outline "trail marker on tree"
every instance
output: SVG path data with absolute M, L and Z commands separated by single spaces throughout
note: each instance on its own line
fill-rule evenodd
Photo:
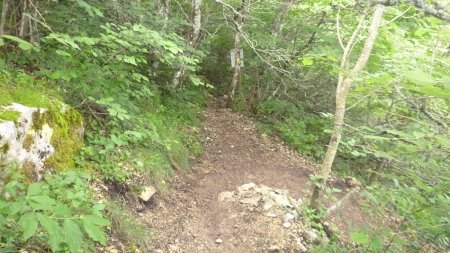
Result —
M 243 53 L 243 49 L 232 49 L 230 50 L 230 54 L 231 64 L 232 68 L 234 68 L 238 65 L 241 67 L 245 66 L 244 65 L 244 63 L 243 58 L 244 60 Z

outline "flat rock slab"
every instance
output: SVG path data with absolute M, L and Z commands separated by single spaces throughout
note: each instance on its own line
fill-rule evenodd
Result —
M 140 199 L 146 202 L 150 200 L 154 195 L 157 191 L 155 187 L 151 186 L 146 186 L 139 196 Z

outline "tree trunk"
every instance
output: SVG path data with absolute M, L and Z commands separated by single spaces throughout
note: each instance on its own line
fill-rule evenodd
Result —
M 241 34 L 244 24 L 244 20 L 249 10 L 249 0 L 242 0 L 241 5 L 239 9 L 240 11 L 239 13 L 235 13 L 234 20 L 236 32 L 235 33 L 235 38 L 234 49 L 236 50 L 236 54 L 239 54 L 241 46 Z M 233 72 L 233 76 L 230 85 L 227 103 L 227 107 L 231 107 L 232 103 L 234 100 L 238 87 L 240 75 L 241 65 L 240 67 L 240 62 L 236 62 Z
M 343 128 L 347 97 L 354 80 L 367 64 L 368 60 L 373 48 L 384 13 L 384 5 L 377 5 L 373 17 L 372 22 L 369 28 L 369 33 L 359 57 L 356 63 L 347 76 L 344 76 L 345 72 L 345 67 L 349 60 L 350 51 L 361 26 L 362 22 L 361 21 L 344 50 L 343 57 L 341 63 L 341 73 L 340 71 L 336 92 L 336 108 L 335 108 L 333 133 L 331 137 L 327 151 L 319 173 L 319 185 L 315 185 L 311 200 L 311 204 L 312 208 L 317 209 L 319 204 L 320 190 L 324 187 L 332 169 L 332 165 L 334 161 L 342 135 L 342 128 Z
M 231 107 L 232 103 L 234 100 L 235 95 L 239 79 L 241 66 L 240 67 L 240 62 L 237 62 L 234 68 L 232 80 L 230 85 L 230 89 L 227 103 L 227 107 Z M 235 35 L 235 44 L 234 46 L 236 50 L 236 54 L 239 54 L 239 52 L 241 45 L 241 41 L 240 34 L 238 31 Z
M 169 19 L 170 7 L 170 0 L 160 0 L 158 3 L 158 15 L 162 17 L 164 21 L 164 27 L 166 27 Z
M 289 11 L 291 7 L 295 2 L 297 0 L 285 0 L 273 22 L 272 25 L 271 31 L 272 35 L 277 36 L 280 31 L 281 27 L 281 23 L 284 17 Z
M 201 30 L 201 25 L 202 15 L 201 10 L 202 0 L 192 0 L 193 14 L 193 28 L 188 44 L 192 47 L 196 47 L 200 38 Z M 182 65 L 179 70 L 176 71 L 173 77 L 172 82 L 172 83 L 175 88 L 179 87 L 180 84 L 186 73 L 186 68 Z M 189 56 L 189 53 L 185 53 L 185 56 Z
M 9 0 L 3 0 L 2 13 L 1 12 L 0 25 L 0 35 L 6 34 L 5 33 L 5 29 L 6 17 L 8 12 L 9 6 Z
M 202 0 L 193 0 L 193 4 L 192 2 L 193 8 L 193 29 L 191 38 L 189 44 L 191 45 L 189 46 L 195 47 L 198 42 L 199 38 L 200 38 L 201 26 L 202 15 L 201 10 Z
M 25 15 L 27 11 L 27 0 L 24 0 L 20 3 L 22 3 L 22 9 L 20 15 L 21 15 L 19 32 L 18 36 L 23 38 L 25 34 L 27 23 L 28 25 L 27 19 L 29 18 Z

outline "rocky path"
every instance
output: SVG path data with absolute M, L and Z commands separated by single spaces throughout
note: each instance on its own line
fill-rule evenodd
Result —
M 282 144 L 257 132 L 253 122 L 247 118 L 216 105 L 205 111 L 203 118 L 203 127 L 204 153 L 193 164 L 192 170 L 188 172 L 179 172 L 172 180 L 170 193 L 165 198 L 157 197 L 155 207 L 146 211 L 142 217 L 142 221 L 148 224 L 152 232 L 150 243 L 152 252 L 291 252 L 305 251 L 311 241 L 316 239 L 313 231 L 309 231 L 302 225 L 301 218 L 297 217 L 294 206 L 301 206 L 302 198 L 311 187 L 307 182 L 314 165 L 302 157 L 291 151 Z M 285 204 L 279 197 L 290 202 Z

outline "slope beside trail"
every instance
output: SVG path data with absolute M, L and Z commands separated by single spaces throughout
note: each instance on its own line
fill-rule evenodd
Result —
M 309 174 L 315 169 L 315 165 L 286 147 L 281 142 L 258 133 L 253 122 L 244 116 L 223 108 L 218 102 L 206 110 L 203 115 L 203 131 L 204 153 L 193 162 L 191 171 L 185 172 L 177 172 L 177 175 L 171 178 L 169 194 L 162 197 L 157 196 L 151 209 L 144 212 L 141 218 L 143 223 L 147 224 L 151 232 L 149 243 L 151 252 L 253 252 L 300 252 L 305 249 L 294 225 L 290 228 L 283 227 L 283 213 L 277 218 L 267 216 L 263 207 L 243 204 L 238 201 L 219 201 L 218 196 L 223 191 L 236 191 L 236 187 L 252 182 L 256 184 L 285 190 L 294 199 L 306 197 L 305 192 L 312 187 L 308 184 Z M 300 243 L 301 249 L 296 248 Z

